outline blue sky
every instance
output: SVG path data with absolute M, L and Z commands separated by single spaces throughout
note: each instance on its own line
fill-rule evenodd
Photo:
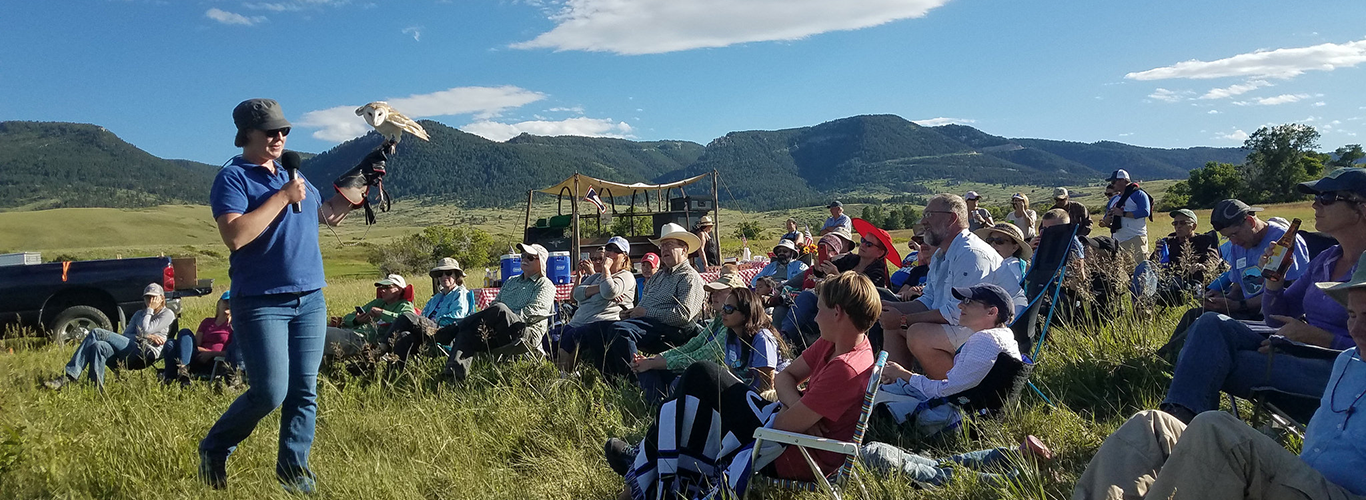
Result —
M 294 127 L 288 147 L 316 153 L 367 130 L 351 110 L 371 100 L 387 100 L 402 112 L 501 140 L 523 131 L 545 135 L 594 135 L 707 142 L 730 131 L 798 127 L 858 114 L 889 113 L 925 123 L 964 122 L 991 134 L 1082 141 L 1112 140 L 1153 147 L 1235 146 L 1262 125 L 1296 122 L 1318 126 L 1323 150 L 1363 141 L 1366 113 L 1366 1 L 1293 2 L 878 0 L 471 0 L 376 2 L 335 0 L 195 1 L 92 0 L 51 2 L 0 1 L 0 119 L 96 123 L 157 156 L 221 163 L 233 154 L 231 108 L 246 97 L 279 99 Z

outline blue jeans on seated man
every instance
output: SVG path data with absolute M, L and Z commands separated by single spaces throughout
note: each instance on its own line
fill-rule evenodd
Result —
M 693 323 L 681 328 L 666 324 L 659 320 L 647 317 L 611 322 L 589 323 L 580 334 L 578 346 L 581 359 L 602 371 L 603 375 L 623 377 L 632 376 L 630 365 L 635 354 L 640 353 L 656 354 L 685 343 L 702 330 Z
M 234 333 L 231 344 L 237 346 L 247 370 L 250 388 L 236 399 L 210 430 L 199 446 L 202 456 L 224 459 L 253 431 L 257 423 L 276 408 L 281 407 L 279 442 L 276 470 L 277 478 L 287 486 L 298 487 L 313 483 L 314 477 L 308 466 L 308 457 L 314 437 L 317 408 L 317 377 L 324 350 L 327 317 L 325 300 L 320 289 L 311 292 L 232 297 Z
M 916 482 L 936 486 L 947 484 L 953 477 L 953 464 L 957 464 L 974 471 L 979 481 L 991 486 L 1001 486 L 1009 482 L 1019 475 L 1019 471 L 1013 467 L 1013 462 L 1021 460 L 1017 449 L 1006 447 L 976 451 L 952 456 L 942 460 L 938 460 L 916 454 L 886 443 L 874 442 L 862 446 L 860 459 L 867 467 L 884 475 L 900 472 Z M 992 469 L 999 472 L 982 472 L 983 469 Z
M 1294 393 L 1319 395 L 1323 393 L 1331 372 L 1333 361 L 1299 358 L 1283 354 L 1275 356 L 1274 361 L 1268 368 L 1268 356 L 1257 351 L 1266 337 L 1234 318 L 1209 311 L 1198 318 L 1188 330 L 1188 338 L 1178 356 L 1172 382 L 1162 406 L 1175 405 L 1187 409 L 1193 414 L 1218 409 L 1220 391 L 1226 392 L 1237 397 L 1250 397 L 1252 387 L 1267 386 Z
M 88 333 L 76 350 L 71 359 L 64 368 L 65 374 L 72 380 L 78 379 L 84 369 L 89 368 L 91 378 L 100 386 L 104 386 L 105 374 L 105 367 L 127 362 L 142 354 L 137 343 L 118 333 L 108 330 L 97 328 Z

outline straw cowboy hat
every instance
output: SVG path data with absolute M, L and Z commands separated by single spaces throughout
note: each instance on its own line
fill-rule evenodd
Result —
M 660 237 L 657 239 L 652 239 L 651 242 L 659 247 L 663 241 L 669 239 L 674 239 L 684 242 L 686 246 L 686 252 L 689 254 L 696 252 L 701 246 L 701 242 L 699 237 L 677 224 L 671 223 L 667 223 L 660 228 Z
M 1019 248 L 1014 255 L 1022 260 L 1027 261 L 1031 260 L 1033 248 L 1024 240 L 1022 231 L 1012 223 L 1005 222 L 1003 223 L 998 223 L 994 226 L 980 229 L 974 232 L 975 235 L 984 240 L 988 238 L 993 232 L 1007 236 L 1016 242 Z
M 439 259 L 436 266 L 430 269 L 429 276 L 435 277 L 438 273 L 446 271 L 453 271 L 458 277 L 466 277 L 465 273 L 456 260 L 449 257 Z
M 1366 289 L 1366 254 L 1365 252 L 1357 262 L 1355 271 L 1348 282 L 1327 282 L 1315 283 L 1315 285 L 1336 301 L 1346 307 L 1350 290 L 1357 289 Z
M 703 216 L 694 224 L 694 229 L 711 226 L 715 225 L 713 219 L 709 216 Z

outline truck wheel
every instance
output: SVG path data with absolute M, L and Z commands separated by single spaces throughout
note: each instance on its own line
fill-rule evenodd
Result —
M 85 335 L 96 328 L 112 329 L 112 324 L 106 314 L 94 307 L 82 305 L 68 307 L 57 315 L 52 322 L 49 330 L 50 338 L 54 343 L 62 344 L 68 341 L 77 342 L 82 341 Z

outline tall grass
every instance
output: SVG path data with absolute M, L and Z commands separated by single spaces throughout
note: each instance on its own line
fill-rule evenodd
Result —
M 434 376 L 443 360 L 427 358 L 413 364 L 402 377 L 352 376 L 339 369 L 326 370 L 321 382 L 317 440 L 310 461 L 321 478 L 321 495 L 330 498 L 613 498 L 622 483 L 601 458 L 601 445 L 608 437 L 640 437 L 651 419 L 636 390 L 605 384 L 592 371 L 580 378 L 561 378 L 549 363 L 525 360 L 496 364 L 480 357 L 467 384 L 455 391 L 437 383 Z M 269 416 L 229 461 L 230 489 L 225 492 L 208 491 L 195 480 L 197 442 L 237 394 L 199 383 L 186 390 L 159 385 L 152 370 L 119 372 L 102 394 L 85 382 L 52 392 L 39 388 L 39 381 L 57 374 L 70 350 L 34 342 L 7 341 L 0 354 L 0 498 L 272 498 L 285 496 L 272 478 L 279 417 Z M 1040 435 L 1059 454 L 1056 461 L 1038 466 L 1027 464 L 1020 484 L 998 489 L 966 479 L 936 491 L 915 490 L 905 478 L 863 473 L 872 498 L 1068 498 L 1073 484 L 1099 443 L 1131 413 L 1156 405 L 1167 384 L 1169 367 L 1151 354 L 1168 336 L 1181 310 L 1155 312 L 1131 309 L 1095 326 L 1073 325 L 1052 328 L 1033 379 L 1054 405 L 1031 393 L 1002 418 L 977 422 L 964 435 L 931 443 L 898 442 L 934 456 L 1016 443 L 1026 434 Z M 331 314 L 339 315 L 374 296 L 370 280 L 335 280 L 326 290 Z M 212 298 L 187 299 L 183 316 L 189 325 L 212 313 Z M 762 489 L 765 498 L 818 497 Z M 426 295 L 425 278 L 414 276 L 419 295 Z M 897 436 L 872 437 L 897 442 Z

